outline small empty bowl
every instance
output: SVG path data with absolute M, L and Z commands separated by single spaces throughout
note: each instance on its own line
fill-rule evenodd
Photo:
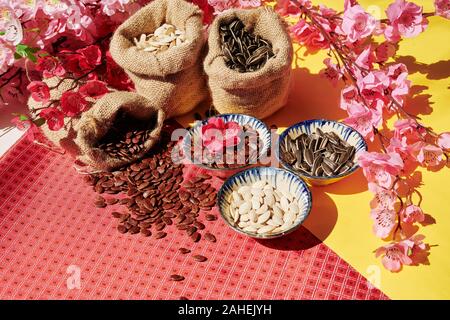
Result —
M 305 179 L 309 184 L 319 186 L 334 183 L 350 175 L 360 167 L 355 160 L 353 165 L 348 171 L 341 174 L 328 176 L 316 176 L 297 171 L 292 166 L 282 159 L 280 147 L 285 141 L 288 136 L 294 139 L 303 133 L 310 134 L 314 133 L 317 127 L 325 133 L 329 132 L 333 132 L 339 136 L 343 140 L 355 148 L 355 159 L 357 159 L 357 157 L 360 152 L 367 151 L 367 144 L 361 134 L 354 129 L 343 123 L 330 120 L 316 119 L 318 120 L 309 120 L 298 123 L 288 128 L 280 135 L 277 148 L 277 157 L 283 167 L 291 171 Z
M 251 116 L 240 114 L 222 114 L 213 117 L 216 117 L 222 118 L 224 122 L 235 122 L 242 126 L 246 125 L 257 131 L 262 143 L 262 148 L 260 148 L 257 156 L 249 163 L 239 165 L 235 165 L 231 167 L 221 167 L 219 168 L 210 166 L 206 163 L 192 162 L 192 158 L 189 162 L 207 171 L 212 171 L 213 174 L 220 176 L 220 172 L 224 172 L 228 176 L 237 172 L 238 172 L 247 167 L 256 165 L 261 157 L 268 154 L 271 147 L 271 134 L 269 128 L 260 120 Z M 201 141 L 202 126 L 207 124 L 209 119 L 208 119 L 201 121 L 197 121 L 193 127 L 189 131 L 188 136 L 185 137 L 183 141 L 183 151 L 185 155 L 191 155 L 191 141 Z
M 251 237 L 259 239 L 266 239 L 277 238 L 292 232 L 298 228 L 308 216 L 310 212 L 312 204 L 312 198 L 311 193 L 306 184 L 302 179 L 288 170 L 269 167 L 253 167 L 240 172 L 232 176 L 225 181 L 218 193 L 218 205 L 220 213 L 224 220 L 233 230 Z M 232 193 L 242 186 L 249 185 L 262 180 L 266 181 L 277 190 L 288 190 L 292 194 L 294 199 L 292 203 L 298 204 L 299 212 L 295 221 L 289 229 L 276 233 L 272 233 L 258 234 L 254 232 L 245 231 L 234 222 L 230 208 L 232 199 Z

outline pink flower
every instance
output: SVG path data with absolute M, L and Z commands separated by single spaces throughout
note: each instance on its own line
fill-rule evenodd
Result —
M 385 89 L 389 88 L 390 82 L 390 78 L 384 73 L 386 72 L 376 70 L 370 72 L 364 77 L 357 80 L 358 87 L 359 87 L 362 95 L 371 108 L 376 109 L 381 112 L 387 101 L 387 97 L 385 95 Z
M 382 263 L 384 267 L 392 272 L 396 272 L 400 271 L 403 265 L 408 265 L 412 263 L 412 261 L 408 255 L 408 249 L 409 249 L 408 245 L 403 242 L 394 243 L 378 248 L 375 253 L 376 257 L 383 256 Z
M 346 106 L 349 117 L 344 120 L 344 122 L 356 130 L 363 135 L 363 136 L 371 141 L 373 141 L 374 136 L 373 129 L 378 127 L 381 123 L 381 114 L 378 110 L 374 109 L 370 109 L 366 107 L 360 103 L 354 101 Z
M 382 239 L 388 238 L 398 223 L 396 221 L 397 215 L 395 210 L 390 208 L 378 207 L 371 210 L 371 217 L 373 221 L 373 231 L 376 236 Z
M 407 2 L 404 0 L 397 0 L 387 8 L 386 13 L 390 23 L 385 30 L 385 36 L 387 40 L 395 42 L 399 41 L 401 36 L 408 38 L 416 36 L 425 30 L 428 21 L 422 17 L 422 8 L 411 2 Z
M 35 18 L 37 12 L 40 8 L 42 6 L 41 3 L 38 3 L 39 0 L 27 0 L 23 1 L 19 1 L 13 2 L 15 1 L 9 2 L 14 6 L 15 4 L 14 11 L 16 12 L 16 16 L 21 18 L 22 21 L 27 21 Z
M 445 18 L 450 19 L 450 0 L 435 0 L 435 3 L 434 1 L 436 15 L 441 16 Z
M 32 81 L 27 87 L 28 91 L 30 91 L 31 95 L 31 96 L 35 101 L 40 102 L 47 102 L 50 98 L 50 92 L 49 88 L 47 84 L 41 81 Z
M 76 76 L 80 76 L 92 70 L 97 66 L 101 64 L 102 58 L 102 53 L 99 47 L 95 45 L 91 45 L 84 48 L 79 49 L 75 52 L 68 50 L 61 50 L 63 64 L 64 68 L 69 72 L 74 74 Z
M 446 133 L 441 133 L 438 137 L 437 143 L 442 149 L 446 151 L 450 150 L 450 132 L 444 132 Z
M 241 142 L 242 127 L 237 123 L 232 121 L 228 122 L 224 122 L 223 118 L 217 117 L 213 117 L 208 120 L 208 123 L 202 126 L 202 141 L 204 146 L 210 151 L 214 153 L 222 152 L 225 148 L 235 146 Z
M 378 185 L 387 189 L 391 188 L 394 178 L 402 169 L 404 164 L 401 158 L 398 154 L 394 153 L 361 152 L 358 157 L 358 161 L 359 165 L 363 168 L 363 172 L 369 182 L 374 182 L 378 184 Z
M 60 34 L 65 32 L 66 31 L 66 27 L 65 22 L 64 20 L 56 19 L 50 21 L 46 30 L 43 35 L 44 40 L 49 40 L 54 38 Z
M 419 141 L 410 146 L 411 153 L 417 160 L 421 165 L 429 169 L 433 169 L 439 167 L 444 161 L 443 157 L 443 153 L 442 149 L 436 146 L 422 141 Z
M 50 130 L 55 131 L 56 131 L 60 129 L 64 126 L 64 115 L 60 110 L 55 107 L 50 107 L 52 108 L 46 108 L 42 110 L 41 111 L 39 115 L 44 119 L 45 119 L 48 126 Z
M 368 70 L 372 70 L 373 66 L 373 62 L 375 59 L 372 50 L 371 46 L 369 45 L 356 59 L 355 61 L 356 65 L 362 68 L 364 68 Z
M 23 115 L 19 116 L 15 116 L 11 121 L 19 130 L 24 131 L 28 131 L 26 132 L 26 136 L 27 140 L 32 142 L 36 140 L 36 136 L 40 133 L 39 129 L 36 124 L 31 121 L 27 116 Z
M 327 58 L 323 61 L 327 68 L 321 71 L 321 75 L 325 77 L 332 82 L 333 85 L 336 86 L 338 82 L 342 77 L 342 73 L 341 71 L 336 64 L 332 63 L 330 58 Z
M 255 8 L 261 6 L 261 0 L 238 0 L 239 4 L 241 8 Z
M 44 56 L 46 57 L 38 58 L 38 60 L 36 66 L 36 70 L 42 72 L 44 78 L 48 78 L 53 77 L 55 76 L 60 77 L 64 76 L 65 72 L 64 68 L 62 66 L 56 58 L 51 56 Z
M 294 39 L 299 43 L 307 48 L 307 51 L 312 53 L 329 47 L 329 43 L 320 32 L 319 30 L 307 23 L 304 19 L 300 19 L 294 26 L 292 26 L 290 30 Z
M 388 209 L 393 210 L 397 199 L 396 194 L 392 190 L 381 187 L 377 184 L 369 181 L 368 188 L 373 194 L 374 192 L 374 198 L 371 200 L 370 205 L 372 209 L 380 208 L 381 209 Z
M 340 109 L 347 110 L 350 105 L 354 102 L 358 102 L 359 100 L 358 91 L 356 87 L 352 85 L 350 85 L 346 87 L 341 91 L 340 105 Z
M 13 65 L 14 63 L 14 52 L 0 42 L 0 73 L 3 73 L 7 71 L 9 67 Z
M 300 10 L 299 6 L 295 5 L 292 1 L 288 0 L 277 0 L 276 2 L 275 9 L 280 15 L 285 16 L 296 16 L 300 14 Z M 311 8 L 312 4 L 311 5 L 311 1 L 307 0 L 298 0 L 300 1 L 296 1 L 307 8 Z
M 124 12 L 125 10 L 125 5 L 131 2 L 129 1 L 131 0 L 103 0 L 101 1 L 102 9 L 103 13 L 107 15 L 108 16 L 112 16 L 117 12 Z
M 346 9 L 344 12 L 341 29 L 340 31 L 345 35 L 350 42 L 354 42 L 361 39 L 365 38 L 372 34 L 375 29 L 376 25 L 376 19 L 366 12 L 364 10 L 361 6 L 355 5 Z
M 407 77 L 408 73 L 407 66 L 402 63 L 398 63 L 396 64 L 395 64 L 388 66 L 387 71 L 387 75 L 390 79 L 395 80 L 396 80 L 400 77 L 404 76 L 405 74 Z
M 404 223 L 413 224 L 411 223 L 419 222 L 423 222 L 425 218 L 424 214 L 421 208 L 415 205 L 409 205 L 401 211 L 401 218 Z
M 68 4 L 62 1 L 44 1 L 42 11 L 48 16 L 53 19 L 56 19 L 63 16 L 66 11 L 67 11 L 69 7 Z
M 79 4 L 76 6 L 70 6 L 66 13 L 66 25 L 68 30 L 72 30 L 75 36 L 80 40 L 84 42 L 89 42 L 92 38 L 91 33 L 95 33 L 95 24 L 93 24 L 93 19 L 89 15 L 83 4 Z
M 81 94 L 77 92 L 67 91 L 62 94 L 60 101 L 61 103 L 61 108 L 63 112 L 67 116 L 72 117 L 76 116 L 82 112 L 87 110 L 89 108 L 89 104 Z
M 418 164 L 417 160 L 411 156 L 410 151 L 410 146 L 407 142 L 406 136 L 400 139 L 393 136 L 390 140 L 389 144 L 386 149 L 390 152 L 398 154 L 401 158 L 403 162 L 403 166 L 402 173 L 405 174 L 411 174 L 417 168 Z
M 344 0 L 344 10 L 347 10 L 353 6 L 358 5 L 357 0 Z
M 227 9 L 231 8 L 235 8 L 239 6 L 239 1 L 237 0 L 208 0 L 209 5 L 213 7 L 214 9 L 215 14 L 219 13 L 226 10 Z
M 425 129 L 419 126 L 417 122 L 411 119 L 398 119 L 394 124 L 394 137 L 401 140 L 404 136 L 406 139 L 408 144 L 410 145 L 418 141 L 422 140 L 426 133 Z
M 376 47 L 375 51 L 376 59 L 377 62 L 382 63 L 386 62 L 388 59 L 394 56 L 397 50 L 397 46 L 394 44 L 390 42 L 385 41 Z
M 105 82 L 96 80 L 89 80 L 91 81 L 87 81 L 87 83 L 80 87 L 79 91 L 82 96 L 85 97 L 99 98 L 108 92 L 109 92 Z
M 85 62 L 87 64 L 88 68 L 92 69 L 96 66 L 101 64 L 102 58 L 102 53 L 100 49 L 97 45 L 91 45 L 76 51 L 80 54 L 86 59 Z
M 0 36 L 0 38 L 2 38 L 6 41 L 11 43 L 11 45 L 15 46 L 22 42 L 23 38 L 23 31 L 22 26 L 19 20 L 14 17 L 12 17 L 6 24 L 3 31 L 6 33 L 2 36 Z
M 410 238 L 404 240 L 400 242 L 404 244 L 408 247 L 408 255 L 411 259 L 413 265 L 421 263 L 425 263 L 429 254 L 428 252 L 429 248 L 429 246 L 423 242 L 425 236 L 420 234 L 416 234 Z
M 411 81 L 407 79 L 408 75 L 407 69 L 405 65 L 400 63 L 401 64 L 397 64 L 389 66 L 387 73 L 391 80 L 388 92 L 389 91 L 392 97 L 396 102 L 403 106 L 403 97 L 407 95 L 409 91 L 411 85 Z

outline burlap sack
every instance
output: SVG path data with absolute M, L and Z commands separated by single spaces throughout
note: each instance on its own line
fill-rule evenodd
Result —
M 240 113 L 249 115 L 259 118 L 265 118 L 281 108 L 287 101 L 288 96 L 293 52 L 291 40 L 288 34 L 284 23 L 278 15 L 271 9 L 267 7 L 246 10 L 238 9 L 228 10 L 217 16 L 210 28 L 208 40 L 208 52 L 204 62 L 204 69 L 206 73 L 214 107 L 221 113 Z M 221 40 L 219 32 L 220 25 L 231 21 L 236 17 L 243 21 L 247 30 L 271 42 L 275 56 L 269 59 L 262 68 L 254 72 L 240 73 L 225 66 L 224 55 L 221 48 Z
M 77 134 L 74 128 L 79 121 L 79 117 L 74 117 L 70 118 L 66 117 L 64 121 L 65 125 L 60 130 L 54 131 L 50 130 L 46 123 L 40 127 L 43 133 L 51 142 L 60 147 L 73 156 L 79 155 L 80 151 L 74 140 Z M 72 88 L 74 83 L 72 79 L 66 79 L 62 80 L 56 77 L 50 78 L 42 80 L 51 88 L 56 87 L 50 90 L 50 100 L 59 100 L 64 92 Z M 36 102 L 31 96 L 28 100 L 28 107 L 32 115 L 35 115 L 39 113 L 38 109 L 43 107 L 42 102 Z M 55 86 L 60 82 L 59 86 Z
M 112 92 L 104 96 L 97 101 L 91 109 L 83 113 L 75 128 L 78 134 L 74 142 L 79 146 L 81 154 L 78 158 L 83 162 L 101 170 L 110 170 L 124 165 L 139 159 L 148 152 L 158 139 L 162 128 L 165 117 L 164 113 L 161 109 L 157 108 L 153 102 L 135 93 L 129 92 Z M 119 110 L 124 112 L 132 118 L 139 120 L 147 120 L 155 116 L 155 125 L 148 139 L 144 143 L 143 149 L 129 160 L 111 157 L 102 150 L 96 147 L 101 138 L 106 134 L 113 124 L 116 116 Z
M 205 39 L 202 23 L 202 12 L 197 6 L 182 0 L 155 0 L 138 11 L 128 19 L 116 30 L 111 41 L 110 50 L 112 57 L 119 65 L 123 67 L 134 83 L 137 92 L 151 100 L 154 104 L 162 107 L 168 117 L 180 115 L 190 111 L 203 100 L 207 97 L 208 92 L 206 86 L 205 79 L 201 65 L 202 51 Z M 151 33 L 165 22 L 174 25 L 177 29 L 185 31 L 187 42 L 156 54 L 139 50 L 134 46 L 133 37 L 139 37 L 143 33 L 147 34 Z

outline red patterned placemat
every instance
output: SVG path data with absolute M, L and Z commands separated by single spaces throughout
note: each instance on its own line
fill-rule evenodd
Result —
M 239 235 L 226 226 L 220 219 L 212 222 L 204 221 L 208 230 L 217 236 L 217 244 L 204 241 L 194 244 L 183 233 L 172 232 L 164 239 L 143 238 L 139 235 L 119 234 L 116 230 L 116 224 L 110 213 L 118 206 L 109 206 L 105 209 L 96 209 L 92 203 L 96 195 L 72 167 L 73 162 L 69 157 L 60 155 L 21 139 L 0 161 L 0 299 L 178 299 L 181 295 L 191 299 L 388 299 L 383 293 L 376 289 L 368 288 L 366 279 L 303 227 L 287 237 L 270 241 L 261 242 Z M 208 261 L 200 264 L 188 256 L 182 255 L 177 250 L 181 246 L 190 247 L 194 253 L 208 256 Z M 182 274 L 187 278 L 181 282 L 168 281 L 169 276 L 174 273 Z M 195 175 L 195 168 L 186 174 Z

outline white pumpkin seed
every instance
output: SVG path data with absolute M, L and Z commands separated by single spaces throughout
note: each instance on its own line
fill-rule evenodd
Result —
M 233 191 L 232 193 L 232 197 L 233 201 L 237 202 L 238 201 L 242 200 L 242 198 L 240 194 L 236 191 Z
M 293 203 L 292 202 L 289 206 L 289 210 L 288 210 L 290 213 L 297 214 L 299 213 L 299 208 L 297 204 Z
M 256 232 L 258 229 L 255 227 L 250 225 L 251 226 L 247 226 L 242 229 L 243 230 L 247 232 L 257 233 Z
M 266 212 L 259 216 L 257 222 L 257 223 L 262 224 L 263 224 L 269 219 L 271 214 L 270 215 L 270 211 L 266 211 Z
M 267 226 L 264 226 L 258 229 L 257 232 L 259 234 L 263 234 L 271 232 L 271 231 L 276 228 L 275 227 L 270 225 L 265 225 Z
M 289 212 L 284 215 L 283 220 L 285 224 L 292 224 L 295 220 L 296 218 L 296 214 L 292 213 L 293 212 Z
M 251 208 L 251 207 L 250 203 L 246 202 L 242 204 L 239 208 L 239 214 L 244 214 L 248 213 Z
M 251 187 L 249 186 L 243 186 L 238 189 L 238 193 L 240 193 L 242 195 L 251 191 Z
M 250 225 L 250 224 L 251 223 L 247 222 L 240 221 L 238 224 L 238 225 L 240 228 L 244 228 Z
M 272 218 L 273 219 L 269 219 L 266 223 L 268 225 L 270 225 L 276 227 L 280 226 L 281 224 L 277 222 Z
M 253 197 L 252 200 L 252 209 L 254 210 L 258 210 L 261 206 L 261 204 L 258 198 Z
M 247 222 L 251 219 L 250 218 L 249 214 L 243 214 L 245 215 L 240 215 L 240 221 Z
M 282 207 L 283 211 L 287 212 L 289 208 L 289 202 L 287 198 L 283 196 L 280 201 L 281 209 Z
M 269 208 L 267 204 L 262 205 L 256 212 L 259 215 L 264 214 L 262 213 L 269 212 L 272 210 L 269 211 Z
M 249 220 L 254 223 L 256 223 L 258 219 L 258 214 L 255 212 L 257 211 L 251 210 L 249 214 Z

